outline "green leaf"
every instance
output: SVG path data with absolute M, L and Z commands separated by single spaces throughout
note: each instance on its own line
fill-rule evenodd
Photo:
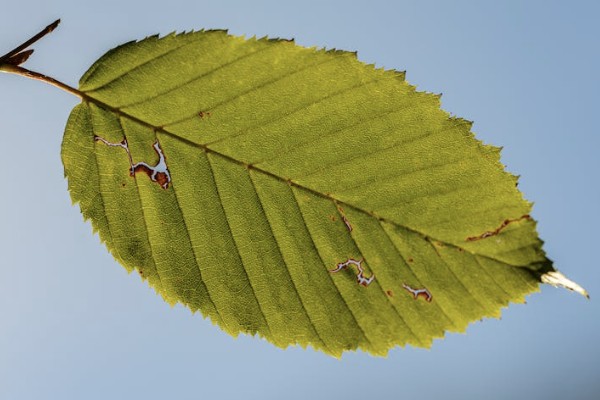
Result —
M 353 53 L 302 48 L 289 41 L 232 37 L 221 31 L 205 31 L 130 42 L 108 52 L 89 69 L 79 82 L 84 101 L 73 110 L 65 131 L 62 154 L 71 195 L 117 260 L 130 271 L 135 270 L 171 304 L 179 302 L 209 318 L 230 334 L 256 333 L 282 348 L 291 344 L 310 345 L 333 355 L 359 348 L 381 356 L 395 345 L 429 346 L 446 331 L 462 332 L 470 321 L 498 315 L 510 301 L 520 302 L 550 276 L 558 277 L 554 283 L 569 286 L 546 257 L 529 213 L 531 207 L 516 188 L 517 178 L 505 172 L 499 161 L 499 149 L 477 142 L 470 131 L 471 123 L 440 111 L 439 96 L 418 92 L 404 80 L 404 73 L 373 68 L 358 61 Z

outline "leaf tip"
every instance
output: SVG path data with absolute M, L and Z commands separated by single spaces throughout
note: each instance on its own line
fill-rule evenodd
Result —
M 588 299 L 590 298 L 589 294 L 583 287 L 569 279 L 560 272 L 556 270 L 552 271 L 548 271 L 540 276 L 541 282 L 551 285 L 555 287 L 562 287 L 580 294 Z

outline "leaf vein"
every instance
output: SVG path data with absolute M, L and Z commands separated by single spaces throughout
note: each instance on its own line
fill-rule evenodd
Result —
M 487 267 L 486 269 L 480 262 L 477 256 L 475 255 L 470 255 L 475 261 L 479 267 L 481 271 L 483 271 L 491 280 L 507 297 L 506 304 L 510 301 L 511 296 L 504 288 L 504 287 L 499 284 L 495 278 L 494 275 L 487 271 Z
M 150 259 L 151 259 L 154 266 L 155 271 L 161 287 L 164 291 L 164 287 L 158 266 L 154 260 L 154 252 L 152 243 L 150 237 L 149 229 L 146 220 L 146 216 L 144 210 L 141 194 L 138 181 L 135 175 L 133 177 L 135 184 L 141 211 L 143 216 L 142 221 L 143 219 L 144 228 L 146 233 L 146 237 L 150 251 L 151 255 Z M 121 117 L 117 118 L 117 122 L 125 140 L 127 140 L 127 136 L 125 131 L 124 126 L 121 121 Z M 167 295 L 161 289 L 161 293 L 163 296 Z
M 462 279 L 456 274 L 450 264 L 445 260 L 443 256 L 429 238 L 427 238 L 427 242 L 438 256 L 442 262 L 443 262 L 447 269 L 450 273 L 456 280 L 464 290 L 475 302 L 480 307 L 483 312 L 482 315 L 485 315 L 486 308 L 468 288 L 468 285 L 464 284 Z
M 377 279 L 375 279 L 375 283 L 386 300 L 392 307 L 402 322 L 406 327 L 410 333 L 416 340 L 418 344 L 423 344 L 422 340 L 418 337 L 400 313 L 396 306 L 390 299 L 386 294 L 383 288 Z M 350 237 L 356 248 L 361 255 L 364 260 L 364 253 L 363 253 L 355 237 L 351 233 L 347 233 Z M 338 213 L 339 218 L 342 219 L 344 216 L 340 210 L 337 204 L 336 205 L 334 201 L 334 204 Z
M 382 224 L 383 221 L 379 221 L 379 225 L 386 236 L 389 242 L 402 260 L 404 264 L 411 273 L 415 278 L 418 284 L 424 286 L 418 274 L 415 270 L 406 259 L 399 248 L 398 248 L 393 240 L 390 235 Z M 447 320 L 450 324 L 457 328 L 459 327 L 453 319 L 446 313 L 441 305 L 436 301 L 432 302 L 436 308 L 437 307 Z
M 384 175 L 380 175 L 376 177 L 369 175 L 364 175 L 368 178 L 358 183 L 359 184 L 344 187 L 343 192 L 350 192 L 356 189 L 360 189 L 366 191 L 373 184 L 386 185 L 398 179 L 409 177 L 409 176 L 426 171 L 432 171 L 438 169 L 443 169 L 446 167 L 458 164 L 466 160 L 474 158 L 473 156 L 469 158 L 464 158 L 446 161 L 441 163 L 431 164 L 412 169 L 409 171 L 403 171 L 397 175 L 397 173 Z
M 285 270 L 293 287 L 300 304 L 304 313 L 311 324 L 312 329 L 325 348 L 332 352 L 332 350 L 327 344 L 319 332 L 303 302 L 302 298 L 289 270 L 289 267 L 284 258 L 282 249 L 275 235 L 272 224 L 268 217 L 258 191 L 250 170 L 247 171 L 254 191 L 258 200 L 261 211 L 262 214 L 269 227 L 270 235 L 277 248 L 279 255 L 285 266 Z
M 282 119 L 300 112 L 312 106 L 335 97 L 342 95 L 369 84 L 379 81 L 379 79 L 374 79 L 369 81 L 350 86 L 331 93 L 321 98 L 304 103 L 293 109 L 285 113 L 278 113 L 276 117 L 267 120 L 261 121 L 253 125 L 242 131 L 240 131 L 235 134 L 219 139 L 206 143 L 207 147 L 231 139 L 238 139 L 254 129 L 263 127 L 274 123 Z
M 98 179 L 98 195 L 97 195 L 100 199 L 102 206 L 103 214 L 106 216 L 108 215 L 100 179 Z M 93 153 L 97 171 L 101 171 L 98 159 L 98 155 L 94 147 Z M 113 241 L 113 236 L 112 231 L 108 217 L 106 217 L 107 222 L 106 225 L 111 242 Z M 89 114 L 92 130 L 92 134 L 95 135 L 95 129 L 93 121 L 93 116 L 90 112 Z M 99 178 L 101 175 L 99 172 Z M 86 109 L 89 110 L 89 108 Z
M 235 95 L 207 107 L 212 113 L 220 107 L 237 99 L 245 95 L 252 93 L 275 83 L 279 83 L 293 75 L 317 66 L 321 66 L 334 60 L 335 59 L 325 59 L 327 60 L 314 64 L 307 65 L 292 71 L 287 71 L 283 74 L 252 87 L 235 94 Z M 182 123 L 198 117 L 198 112 L 178 120 L 165 123 L 163 126 L 170 126 Z M 219 140 L 226 140 L 230 138 L 241 136 L 247 132 L 245 131 L 235 135 L 225 137 Z M 250 130 L 257 126 L 263 126 L 263 124 L 258 124 L 255 126 L 248 129 Z M 216 144 L 217 141 L 211 142 Z
M 222 64 L 217 67 L 207 71 L 204 71 L 200 74 L 191 78 L 184 82 L 182 82 L 161 92 L 149 97 L 142 100 L 119 106 L 120 109 L 130 108 L 134 106 L 138 106 L 145 103 L 148 103 L 155 99 L 163 96 L 173 92 L 191 83 L 206 77 L 228 66 L 234 65 L 235 63 L 239 62 L 244 59 L 248 58 L 269 49 L 270 48 L 266 46 L 260 49 L 240 56 L 226 63 Z
M 159 54 L 152 58 L 142 63 L 136 65 L 128 69 L 106 82 L 95 88 L 84 91 L 89 94 L 98 91 L 107 87 L 124 78 L 131 73 L 136 70 L 146 65 L 158 60 L 171 54 L 183 48 L 196 43 L 192 41 L 173 48 L 168 49 L 166 52 Z M 92 75 L 88 76 L 86 82 L 93 77 L 93 73 Z
M 429 131 L 423 134 L 412 137 L 408 139 L 399 141 L 382 148 L 377 148 L 370 152 L 365 152 L 361 151 L 360 156 L 365 159 L 372 156 L 404 146 L 418 142 L 425 139 L 439 135 L 456 128 L 456 126 L 452 126 L 436 131 Z M 333 166 L 338 167 L 345 164 L 355 163 L 356 159 L 348 154 L 343 154 L 343 160 L 329 165 L 319 167 L 319 168 L 298 177 L 304 179 L 313 175 L 325 172 Z M 359 126 L 381 116 L 377 115 L 375 117 L 362 121 Z M 392 110 L 391 112 L 387 112 L 382 115 L 390 114 L 399 111 L 404 111 L 402 110 Z M 342 128 L 344 129 L 334 131 L 336 133 L 342 132 L 348 128 Z M 281 154 L 278 154 L 277 158 L 281 158 Z M 304 142 L 309 144 L 313 144 L 309 142 Z M 351 128 L 355 128 L 355 126 L 351 126 Z
M 180 204 L 176 188 L 176 182 L 171 182 L 171 184 L 177 206 L 177 208 L 180 212 L 188 241 L 194 257 L 194 261 L 197 267 L 198 274 L 202 285 L 206 291 L 208 299 L 214 308 L 217 316 L 220 320 L 228 329 L 226 321 L 222 318 L 221 314 L 213 300 L 205 280 L 203 278 L 201 269 L 200 265 L 198 261 L 198 256 L 195 248 L 192 242 L 191 234 L 189 226 L 183 213 L 183 209 Z
M 212 163 L 210 159 L 207 154 L 208 168 L 211 174 L 214 184 L 216 192 L 219 198 L 219 204 L 225 217 L 225 221 L 227 222 L 227 228 L 230 234 L 233 239 L 234 246 L 236 250 L 238 258 L 239 259 L 247 281 L 255 300 L 257 304 L 258 309 L 260 312 L 270 336 L 272 336 L 272 332 L 265 314 L 262 308 L 255 289 L 252 284 L 243 259 L 239 250 L 238 245 L 232 230 L 230 221 L 222 201 L 223 198 L 219 188 Z
M 337 287 L 334 282 L 330 275 L 329 278 L 331 284 L 338 296 L 345 305 L 348 310 L 350 314 L 353 318 L 357 327 L 360 331 L 364 339 L 372 346 L 374 346 L 367 336 L 365 331 L 359 323 L 357 318 L 350 306 Z M 293 196 L 306 231 L 310 233 L 310 230 L 307 223 L 303 213 L 302 208 L 298 200 L 296 195 L 292 189 Z M 328 269 L 314 241 L 312 234 L 309 234 L 311 242 L 311 246 L 320 260 L 323 268 Z
M 356 128 L 369 123 L 374 120 L 403 110 L 393 109 L 374 114 L 357 122 L 341 128 L 334 129 L 330 131 L 320 134 L 319 138 L 334 136 L 349 129 Z M 270 162 L 283 158 L 302 147 L 311 146 L 314 142 L 314 138 L 297 143 L 293 148 L 282 152 L 278 152 L 274 157 L 264 159 L 254 162 L 253 165 Z M 324 98 L 321 100 L 325 100 L 328 98 Z

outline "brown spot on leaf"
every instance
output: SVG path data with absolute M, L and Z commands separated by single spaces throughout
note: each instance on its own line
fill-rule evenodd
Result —
M 349 232 L 352 232 L 353 228 L 349 221 L 345 215 L 342 215 L 342 219 L 347 228 Z
M 339 213 L 341 218 L 349 232 L 352 232 L 353 228 L 353 227 L 350 222 L 346 216 L 343 208 L 339 205 L 336 203 L 337 209 Z

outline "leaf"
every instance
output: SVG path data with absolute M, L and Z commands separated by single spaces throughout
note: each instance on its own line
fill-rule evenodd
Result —
M 230 334 L 255 333 L 281 347 L 299 343 L 338 356 L 345 350 L 362 349 L 381 356 L 395 345 L 429 346 L 446 331 L 462 332 L 470 321 L 501 314 L 499 309 L 537 289 L 540 281 L 554 275 L 564 284 L 543 251 L 530 214 L 531 206 L 516 189 L 517 178 L 505 172 L 499 161 L 499 149 L 478 142 L 470 131 L 471 123 L 440 110 L 439 96 L 418 92 L 404 80 L 404 73 L 373 68 L 358 61 L 353 53 L 302 48 L 289 41 L 233 37 L 222 31 L 203 31 L 130 42 L 108 52 L 87 71 L 79 83 L 84 101 L 71 112 L 61 152 L 71 195 L 117 260 L 130 271 L 135 270 L 171 304 L 179 302 L 208 317 Z

